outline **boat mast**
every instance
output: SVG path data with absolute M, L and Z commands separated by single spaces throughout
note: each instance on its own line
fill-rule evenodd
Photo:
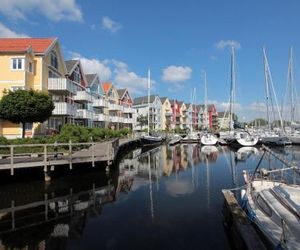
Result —
M 230 102 L 229 115 L 230 121 L 229 128 L 230 126 L 230 131 L 232 130 L 233 120 L 233 113 L 234 109 L 233 105 L 235 100 L 234 100 L 235 82 L 236 81 L 235 76 L 235 52 L 233 44 L 231 47 L 231 78 L 230 95 Z
M 264 65 L 264 69 L 265 83 L 266 99 L 267 116 L 268 122 L 268 129 L 271 130 L 270 114 L 269 111 L 269 90 L 268 77 L 267 60 L 266 56 L 265 47 L 263 47 L 263 51 Z
M 148 82 L 147 86 L 148 92 L 148 129 L 147 131 L 149 136 L 150 132 L 150 83 L 151 85 L 150 78 L 150 69 L 148 69 Z
M 294 86 L 293 69 L 293 50 L 291 46 L 290 51 L 289 57 L 288 72 L 288 85 L 290 89 L 291 105 L 291 123 L 295 122 L 295 109 Z
M 205 129 L 208 129 L 208 115 L 207 100 L 207 84 L 206 71 L 203 71 L 204 81 L 204 89 L 205 87 L 204 96 L 204 106 L 205 122 Z

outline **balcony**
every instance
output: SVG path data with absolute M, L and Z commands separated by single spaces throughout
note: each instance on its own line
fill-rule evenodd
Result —
M 114 116 L 110 116 L 109 118 L 109 122 L 114 123 L 123 123 L 124 119 L 123 117 Z
M 109 121 L 108 116 L 103 114 L 94 114 L 93 119 L 94 121 L 107 122 Z
M 123 107 L 123 113 L 134 113 L 134 109 L 130 107 Z
M 165 114 L 165 116 L 170 117 L 168 116 L 173 116 L 173 113 L 170 111 L 166 111 Z
M 77 91 L 76 96 L 75 94 L 74 99 L 75 101 L 83 103 L 92 102 L 92 95 L 89 93 L 85 91 Z
M 106 106 L 105 103 L 104 99 L 100 98 L 102 99 L 93 99 L 93 105 L 92 103 L 93 107 L 105 107 Z
M 52 115 L 58 115 L 71 116 L 75 116 L 76 112 L 76 107 L 74 105 L 64 102 L 54 102 L 55 107 L 53 111 L 52 110 Z
M 71 80 L 64 78 L 49 78 L 48 81 L 48 91 L 58 94 L 63 94 L 76 93 L 76 86 Z
M 93 112 L 90 111 L 85 109 L 78 109 L 76 113 L 76 118 L 81 119 L 92 119 L 93 115 Z
M 132 118 L 124 118 L 123 123 L 128 124 L 133 124 L 134 123 L 134 119 Z
M 122 110 L 122 106 L 121 106 L 117 104 L 112 103 L 108 103 L 108 106 L 109 110 L 114 111 L 121 111 Z

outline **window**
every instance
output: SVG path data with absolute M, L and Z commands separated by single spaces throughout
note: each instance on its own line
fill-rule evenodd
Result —
M 34 63 L 30 62 L 28 64 L 28 71 L 31 73 L 33 73 L 33 64 Z
M 15 58 L 11 59 L 11 69 L 14 70 L 24 70 L 24 58 Z
M 73 73 L 73 77 L 75 78 L 73 78 L 75 82 L 80 83 L 81 81 L 81 77 L 79 67 L 77 66 L 74 71 Z
M 52 66 L 57 69 L 58 69 L 58 61 L 57 56 L 55 51 L 51 51 L 51 66 Z

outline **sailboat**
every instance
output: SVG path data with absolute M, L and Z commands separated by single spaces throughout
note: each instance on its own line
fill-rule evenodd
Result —
M 233 114 L 235 98 L 235 79 L 236 81 L 235 74 L 235 53 L 234 46 L 232 46 L 231 49 L 231 77 L 230 96 L 229 117 L 230 118 L 229 129 L 229 133 L 227 138 L 225 138 L 225 139 L 230 146 L 238 147 L 245 146 L 254 146 L 256 145 L 258 141 L 258 137 L 255 135 L 250 134 L 248 131 L 242 130 L 234 130 L 234 125 Z
M 281 177 L 277 178 L 278 174 L 287 173 L 287 171 L 293 171 L 295 175 L 299 169 L 286 162 L 282 162 L 287 166 L 283 168 L 270 170 L 264 169 L 258 170 L 259 164 L 252 175 L 250 176 L 248 172 L 244 170 L 243 173 L 246 184 L 246 189 L 241 190 L 242 203 L 244 208 L 253 222 L 265 237 L 269 244 L 271 249 L 299 249 L 300 243 L 300 185 L 290 184 L 282 181 Z M 273 151 L 272 153 L 278 160 L 283 161 Z M 264 146 L 264 149 L 271 153 L 271 151 Z
M 143 146 L 152 146 L 159 145 L 163 142 L 163 138 L 160 136 L 154 136 L 150 135 L 150 93 L 151 85 L 150 72 L 150 68 L 148 71 L 148 86 L 147 84 L 148 92 L 148 122 L 147 135 L 145 135 L 141 137 L 141 142 Z
M 199 143 L 200 141 L 200 133 L 195 131 L 193 131 L 193 127 L 194 109 L 195 89 L 194 89 L 192 93 L 191 98 L 192 101 L 190 106 L 191 110 L 191 114 L 189 122 L 190 130 L 188 134 L 183 138 L 182 138 L 181 142 L 186 143 Z
M 291 144 L 290 140 L 284 135 L 283 137 L 280 133 L 275 133 L 271 128 L 271 122 L 270 111 L 272 110 L 274 114 L 274 106 L 272 102 L 272 98 L 270 98 L 270 88 L 273 94 L 276 106 L 279 117 L 281 130 L 282 132 L 284 131 L 281 113 L 278 105 L 277 98 L 272 79 L 269 65 L 266 53 L 265 48 L 263 48 L 264 64 L 265 83 L 266 99 L 267 116 L 268 122 L 268 129 L 267 131 L 263 131 L 260 135 L 259 142 L 263 144 L 281 146 L 283 146 Z
M 218 142 L 218 138 L 211 133 L 208 132 L 208 119 L 207 100 L 207 86 L 206 73 L 204 70 L 204 76 L 205 94 L 205 101 L 204 108 L 205 130 L 206 130 L 204 134 L 201 137 L 201 144 L 207 146 L 211 145 L 216 145 Z
M 295 104 L 296 94 L 297 93 L 294 82 L 293 69 L 293 51 L 291 46 L 289 56 L 288 70 L 288 74 L 287 81 L 288 79 L 287 89 L 290 95 L 289 98 L 291 102 L 290 112 L 291 112 L 290 116 L 291 130 L 287 135 L 288 139 L 290 140 L 292 144 L 299 145 L 300 145 L 300 134 L 297 128 L 299 129 L 300 125 L 300 124 L 296 123 L 295 118 L 296 102 Z

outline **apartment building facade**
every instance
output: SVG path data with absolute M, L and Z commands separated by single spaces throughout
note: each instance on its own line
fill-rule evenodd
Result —
M 124 110 L 131 112 L 133 111 L 128 109 L 129 101 L 121 101 L 117 91 L 111 83 L 108 87 L 101 84 L 98 74 L 85 74 L 82 66 L 79 60 L 73 60 L 65 61 L 57 38 L 6 38 L 0 40 L 0 99 L 6 90 L 26 89 L 30 89 L 47 92 L 52 96 L 55 107 L 50 118 L 42 124 L 38 123 L 30 124 L 26 124 L 25 136 L 30 137 L 40 134 L 45 134 L 52 130 L 59 131 L 62 125 L 69 123 L 92 127 L 108 127 L 115 129 L 126 127 L 132 128 L 134 123 L 132 116 L 127 116 L 132 119 L 123 120 Z M 5 120 L 0 120 L 0 135 L 9 138 L 21 137 L 22 133 L 22 128 L 20 124 L 15 124 Z M 121 99 L 131 98 L 129 92 L 126 90 Z

